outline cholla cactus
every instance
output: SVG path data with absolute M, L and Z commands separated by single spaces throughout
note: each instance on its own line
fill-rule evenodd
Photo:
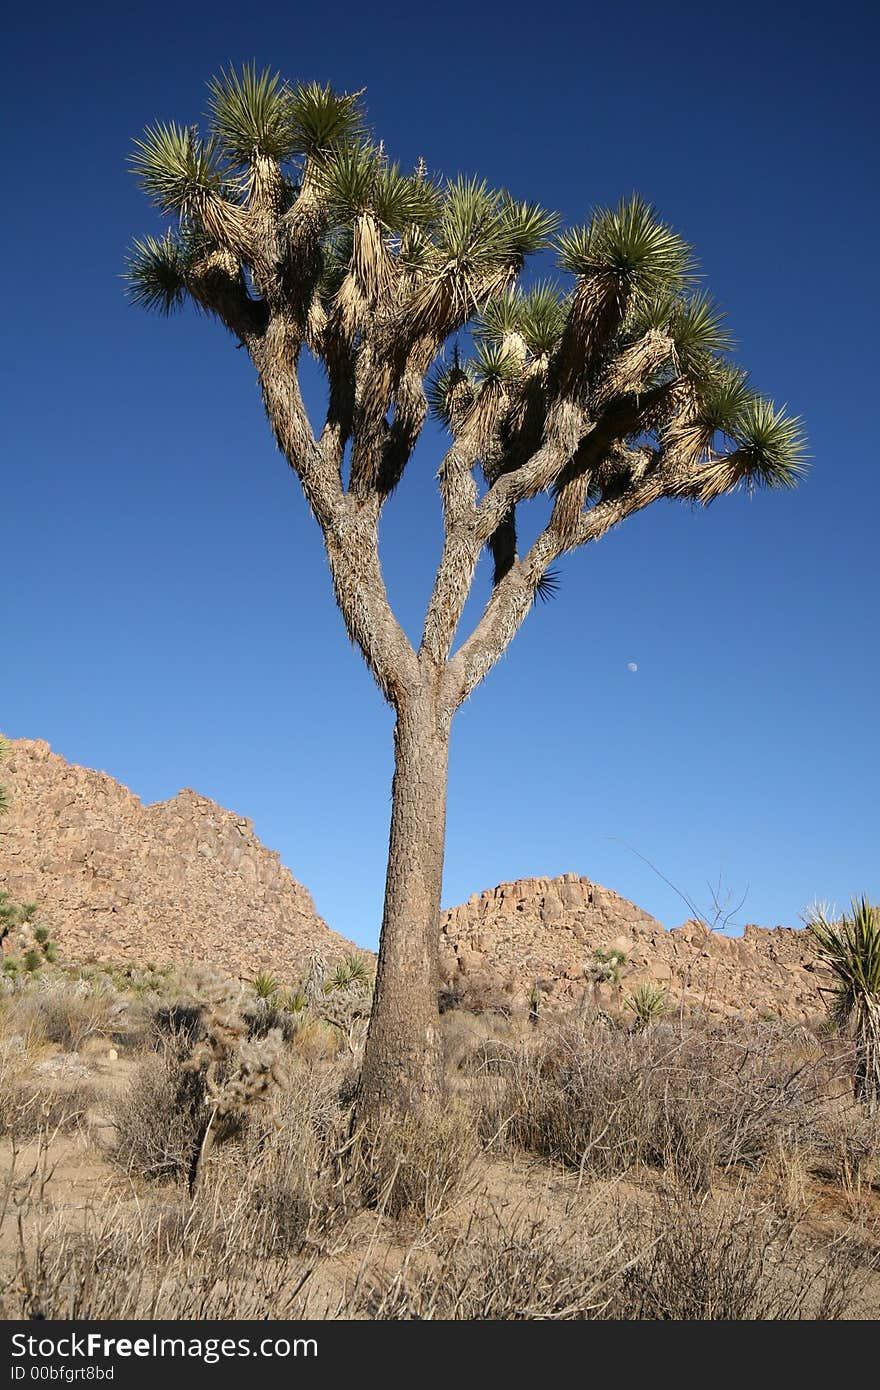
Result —
M 194 1191 L 209 1153 L 216 1143 L 236 1132 L 252 1107 L 267 1101 L 276 1088 L 283 1089 L 287 1082 L 283 1062 L 283 1037 L 280 1029 L 270 1029 L 264 1037 L 251 1040 L 243 1011 L 244 991 L 227 983 L 204 983 L 197 1003 L 201 1007 L 203 1031 L 182 1067 L 183 1071 L 201 1074 L 204 1081 L 204 1102 L 207 1112 L 190 1169 L 189 1181 L 190 1193 Z

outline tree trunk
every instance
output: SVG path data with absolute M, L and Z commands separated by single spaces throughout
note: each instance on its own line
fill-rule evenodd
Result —
M 442 1076 L 438 1003 L 440 981 L 439 958 L 439 921 L 444 847 L 449 734 L 448 719 L 445 729 L 433 693 L 423 692 L 399 711 L 395 732 L 395 762 L 389 854 L 375 996 L 359 1086 L 358 1119 L 371 1123 L 384 1114 L 425 1111 L 440 1104 Z

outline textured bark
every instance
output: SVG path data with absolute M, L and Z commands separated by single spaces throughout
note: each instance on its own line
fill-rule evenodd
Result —
M 445 831 L 449 722 L 431 688 L 399 711 L 395 732 L 395 761 L 389 853 L 375 998 L 360 1080 L 358 1118 L 370 1124 L 387 1114 L 429 1110 L 439 1103 L 442 1086 L 438 1004 L 439 988 L 440 903 Z

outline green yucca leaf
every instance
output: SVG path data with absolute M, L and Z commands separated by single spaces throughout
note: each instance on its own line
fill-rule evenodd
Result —
M 557 243 L 561 267 L 578 276 L 613 276 L 622 289 L 645 299 L 656 298 L 666 292 L 686 286 L 694 270 L 693 254 L 681 237 L 659 220 L 653 208 L 637 195 L 628 200 L 622 200 L 616 209 L 598 209 L 587 226 L 573 229 L 560 237 Z
M 501 246 L 514 258 L 520 258 L 533 253 L 549 245 L 551 237 L 558 227 L 558 215 L 543 208 L 538 204 L 515 200 L 504 194 L 501 199 L 495 233 Z
M 637 300 L 631 305 L 623 326 L 627 340 L 636 341 L 652 330 L 668 334 L 671 332 L 674 319 L 679 311 L 681 300 L 679 294 L 673 291 L 666 291 L 650 298 Z
M 784 407 L 777 409 L 770 400 L 753 395 L 746 402 L 727 432 L 737 445 L 738 454 L 747 461 L 747 480 L 751 483 L 773 488 L 794 488 L 807 469 L 806 439 L 800 418 L 785 415 Z
M 267 1001 L 271 999 L 279 992 L 280 986 L 278 981 L 270 972 L 261 972 L 253 979 L 252 983 L 257 997 Z
M 560 338 L 565 321 L 566 307 L 560 296 L 558 288 L 550 282 L 540 282 L 525 293 L 516 287 L 509 287 L 490 299 L 484 306 L 474 328 L 475 337 L 498 341 L 515 332 L 520 335 L 530 352 L 538 356 L 550 353 Z
M 643 982 L 625 998 L 625 1004 L 634 1014 L 637 1029 L 644 1029 L 657 1019 L 668 1013 L 671 1006 L 669 999 L 665 991 L 649 982 Z
M 300 985 L 295 988 L 286 991 L 280 995 L 278 1000 L 279 1006 L 289 1012 L 296 1014 L 302 1013 L 308 1008 L 309 1000 L 308 995 L 304 986 Z
M 483 342 L 478 345 L 474 358 L 474 367 L 479 384 L 499 384 L 513 379 L 521 373 L 522 362 L 518 355 L 501 344 L 490 342 Z
M 337 146 L 322 162 L 316 176 L 331 217 L 344 224 L 371 207 L 379 166 L 379 154 L 377 148 L 365 142 Z
M 370 980 L 370 972 L 364 959 L 357 955 L 351 954 L 338 964 L 332 976 L 325 980 L 324 987 L 324 992 L 328 994 L 338 991 L 347 990 L 354 986 L 364 990 L 368 985 Z
M 291 93 L 289 111 L 291 148 L 298 153 L 313 156 L 324 154 L 335 146 L 362 140 L 366 129 L 364 116 L 360 103 L 361 93 L 349 94 L 336 93 L 329 84 L 310 83 L 297 85 Z
M 567 311 L 567 305 L 557 286 L 549 281 L 540 281 L 522 296 L 520 303 L 519 328 L 529 350 L 536 356 L 549 355 L 558 343 L 564 327 Z
M 429 374 L 426 384 L 426 394 L 431 414 L 449 429 L 455 416 L 467 409 L 474 397 L 476 384 L 470 363 L 463 365 L 456 360 L 452 363 L 439 363 Z
M 730 435 L 736 424 L 743 416 L 751 402 L 756 399 L 756 395 L 749 385 L 747 374 L 740 369 L 727 366 L 722 366 L 707 377 L 700 391 L 698 420 L 708 433 L 724 433 Z
M 429 223 L 436 217 L 439 204 L 439 193 L 435 184 L 429 180 L 402 173 L 399 164 L 387 165 L 383 164 L 379 171 L 374 192 L 374 209 L 377 217 L 391 230 L 401 231 L 413 224 L 420 227 Z
M 440 250 L 450 259 L 461 261 L 492 246 L 492 232 L 501 196 L 490 189 L 485 180 L 459 178 L 445 185 L 438 220 L 438 237 Z
M 143 140 L 135 140 L 135 152 L 131 157 L 132 167 L 142 187 L 155 205 L 165 213 L 186 213 L 191 211 L 198 194 L 208 192 L 220 193 L 223 183 L 223 172 L 217 147 L 213 140 L 204 143 L 196 131 L 171 122 L 154 124 L 145 131 Z
M 399 248 L 399 259 L 408 270 L 416 272 L 430 268 L 436 262 L 436 249 L 425 229 L 417 223 L 411 221 L 402 230 Z
M 182 306 L 186 298 L 185 272 L 186 259 L 179 240 L 168 231 L 164 236 L 158 239 L 150 236 L 134 241 L 127 255 L 124 277 L 128 299 L 135 305 L 167 315 Z
M 296 146 L 292 117 L 290 92 L 278 73 L 268 69 L 258 72 L 255 65 L 245 65 L 238 74 L 233 68 L 222 72 L 209 83 L 210 98 L 209 105 L 212 133 L 227 154 L 238 164 L 246 164 L 259 154 L 281 161 L 288 158 Z
M 350 227 L 334 228 L 322 242 L 323 258 L 323 270 L 318 286 L 318 293 L 323 303 L 328 303 L 336 295 L 349 268 L 353 251 L 353 233 Z
M 674 342 L 680 370 L 686 374 L 703 366 L 708 358 L 716 357 L 731 350 L 734 342 L 731 335 L 724 325 L 725 315 L 708 295 L 700 293 L 678 301 L 670 319 L 668 331 Z
M 844 914 L 840 922 L 830 922 L 821 909 L 807 917 L 807 925 L 815 941 L 820 954 L 830 968 L 833 976 L 832 1012 L 838 1024 L 845 1025 L 866 1008 L 880 1006 L 880 908 L 871 904 L 866 896 L 851 902 L 851 915 Z
M 520 331 L 520 327 L 523 297 L 519 290 L 514 287 L 508 287 L 485 304 L 474 326 L 474 333 L 477 338 L 499 341 L 508 334 Z
M 388 230 L 399 231 L 410 223 L 423 224 L 434 216 L 437 206 L 437 190 L 431 182 L 402 174 L 399 164 L 389 165 L 377 147 L 363 142 L 336 147 L 321 163 L 317 175 L 331 218 L 340 223 L 347 223 L 360 214 L 372 212 Z

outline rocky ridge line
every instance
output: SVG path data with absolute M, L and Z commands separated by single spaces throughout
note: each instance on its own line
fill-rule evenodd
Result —
M 255 836 L 252 820 L 225 810 L 189 788 L 166 801 L 145 806 L 129 789 L 105 773 L 70 764 L 42 741 L 12 740 L 1 773 L 9 795 L 10 813 L 0 820 L 0 885 L 17 901 L 37 901 L 64 958 L 179 965 L 206 964 L 231 974 L 252 976 L 265 968 L 288 980 L 300 973 L 314 950 L 333 960 L 353 948 L 316 913 L 311 895 Z

